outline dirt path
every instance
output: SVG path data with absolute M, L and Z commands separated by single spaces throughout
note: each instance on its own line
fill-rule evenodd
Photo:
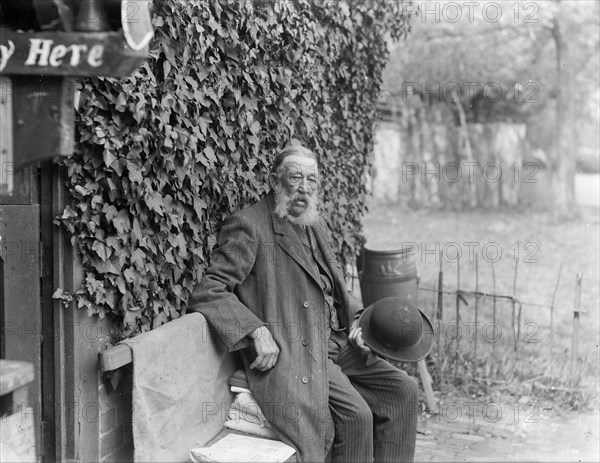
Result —
M 599 441 L 599 417 L 597 412 L 551 412 L 541 415 L 539 423 L 524 423 L 522 427 L 524 434 L 522 439 L 513 447 L 518 453 L 514 454 L 522 460 L 549 461 L 587 461 L 596 462 L 600 461 Z
M 438 413 L 425 416 L 419 425 L 417 444 L 416 461 L 423 462 L 462 461 L 473 462 L 477 461 L 574 462 L 600 462 L 600 450 L 599 417 L 598 410 L 591 412 L 567 412 L 552 410 L 534 410 L 522 404 L 513 405 L 509 404 L 502 405 L 494 404 L 480 405 L 468 399 L 455 399 L 442 402 Z

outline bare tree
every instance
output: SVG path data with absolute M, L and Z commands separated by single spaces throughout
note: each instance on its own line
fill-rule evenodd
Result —
M 385 87 L 389 94 L 406 100 L 408 86 L 415 83 L 423 99 L 429 97 L 429 102 L 446 104 L 457 115 L 454 122 L 464 131 L 464 119 L 471 121 L 484 117 L 515 119 L 542 128 L 543 136 L 538 137 L 549 157 L 555 196 L 554 211 L 560 217 L 569 215 L 573 212 L 575 160 L 581 140 L 577 129 L 591 118 L 597 117 L 587 103 L 600 84 L 598 60 L 600 27 L 599 20 L 599 2 L 582 0 L 539 1 L 520 2 L 482 2 L 468 11 L 457 11 L 461 4 L 456 2 L 421 2 L 425 9 L 412 21 L 413 31 L 394 51 L 385 76 Z M 481 98 L 486 83 L 505 94 L 482 116 L 477 114 L 477 100 Z M 502 6 L 502 10 L 492 18 L 488 3 Z M 449 88 L 454 85 L 460 89 L 460 105 L 455 101 L 456 91 Z

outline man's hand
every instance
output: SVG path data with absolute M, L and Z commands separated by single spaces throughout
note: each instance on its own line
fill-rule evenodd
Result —
M 352 322 L 348 338 L 350 343 L 354 346 L 360 348 L 364 352 L 371 352 L 371 350 L 364 342 L 362 335 L 362 329 L 358 325 L 358 319 Z
M 256 358 L 250 366 L 251 369 L 257 369 L 261 371 L 266 371 L 272 368 L 276 364 L 280 350 L 273 339 L 271 333 L 266 326 L 262 326 L 252 331 L 249 335 L 253 341 L 257 356 Z

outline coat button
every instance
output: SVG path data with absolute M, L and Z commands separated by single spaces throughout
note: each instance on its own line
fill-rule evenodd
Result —
M 309 306 L 309 302 L 307 301 L 306 301 L 303 303 L 303 307 L 306 308 L 310 307 Z
M 309 342 L 307 339 L 303 339 L 302 341 L 302 345 L 305 346 L 306 346 L 310 343 Z
M 301 381 L 303 382 L 301 383 L 307 384 L 308 382 L 308 378 L 306 377 L 302 377 Z

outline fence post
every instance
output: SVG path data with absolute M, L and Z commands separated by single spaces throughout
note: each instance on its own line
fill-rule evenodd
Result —
M 574 369 L 577 358 L 579 331 L 580 304 L 581 294 L 581 286 L 583 275 L 579 272 L 576 277 L 575 300 L 574 315 L 573 322 L 572 343 L 570 365 L 569 381 L 572 386 L 574 382 Z M 579 378 L 579 373 L 576 374 Z
M 435 298 L 435 294 L 439 292 L 437 287 L 437 283 L 434 283 L 433 289 L 434 297 L 432 304 L 432 310 L 434 330 L 434 337 L 436 361 L 439 361 L 440 349 L 440 338 L 439 340 L 440 332 L 440 322 L 438 316 L 437 306 L 437 302 Z
M 459 332 L 460 310 L 460 259 L 457 255 L 457 278 L 456 301 L 456 337 L 455 341 L 454 362 L 454 382 L 456 383 L 457 378 L 458 374 L 458 361 L 459 353 L 458 355 L 460 340 Z
M 351 273 L 350 277 L 351 291 L 353 295 L 354 293 L 354 270 L 357 264 L 356 260 L 357 260 L 355 256 L 352 260 Z
M 438 298 L 437 305 L 438 303 L 437 310 L 438 320 L 442 321 L 443 315 L 443 260 L 442 253 L 440 250 L 440 265 L 438 277 Z
M 437 357 L 438 363 L 440 360 L 440 351 L 442 323 L 443 313 L 443 258 L 441 250 L 440 252 L 440 266 L 438 276 L 437 301 L 437 325 L 436 327 L 438 331 L 437 340 L 438 338 L 437 347 Z
M 519 357 L 519 352 L 516 347 L 520 341 L 521 320 L 522 308 L 522 304 L 520 301 L 518 304 L 517 325 L 516 337 L 515 348 L 515 361 L 518 361 Z
M 516 296 L 517 277 L 518 273 L 518 258 L 515 261 L 515 268 L 513 285 L 512 306 L 512 327 L 515 331 L 514 348 L 514 352 L 517 352 L 517 345 L 519 341 L 519 329 L 518 325 L 515 329 L 515 318 Z
M 478 273 L 478 254 L 475 254 L 475 315 L 475 327 L 474 348 L 473 363 L 472 367 L 473 373 L 473 378 L 477 377 L 476 376 L 477 357 L 478 329 L 478 306 L 479 296 Z
M 495 263 L 491 262 L 492 273 L 493 291 L 493 296 L 492 300 L 493 305 L 492 309 L 493 325 L 495 331 L 496 329 L 496 286 L 495 271 L 494 264 Z M 495 348 L 496 342 L 492 342 L 492 379 L 496 379 L 495 360 Z M 494 330 L 494 336 L 497 334 Z
M 561 260 L 559 267 L 558 274 L 554 290 L 550 307 L 550 339 L 548 353 L 549 357 L 548 366 L 549 371 L 548 372 L 548 376 L 551 377 L 552 375 L 552 364 L 553 358 L 552 354 L 553 340 L 553 326 L 554 308 L 555 298 L 559 284 L 561 276 L 562 264 Z

